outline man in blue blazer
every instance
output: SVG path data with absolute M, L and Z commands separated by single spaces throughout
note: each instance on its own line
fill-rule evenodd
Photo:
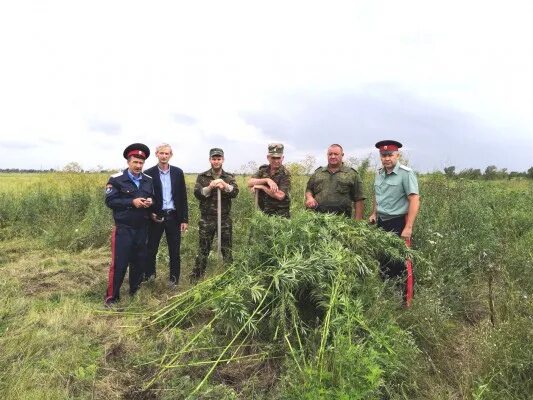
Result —
M 181 234 L 188 230 L 188 211 L 186 185 L 183 172 L 180 168 L 169 165 L 169 161 L 172 156 L 172 149 L 169 144 L 163 143 L 156 147 L 155 155 L 158 159 L 158 164 L 146 170 L 145 174 L 152 177 L 154 189 L 154 211 L 151 216 L 151 222 L 149 226 L 148 245 L 148 260 L 144 274 L 144 281 L 155 280 L 156 272 L 156 258 L 162 234 L 166 232 L 170 263 L 169 285 L 172 289 L 177 285 L 180 275 L 180 250 Z

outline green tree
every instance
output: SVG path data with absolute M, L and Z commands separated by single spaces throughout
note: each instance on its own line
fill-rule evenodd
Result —
M 455 172 L 456 167 L 454 166 L 444 167 L 444 172 L 447 177 L 451 178 L 455 177 L 456 173 Z
M 75 162 L 70 162 L 64 166 L 62 170 L 64 172 L 75 173 L 79 173 L 83 172 L 83 169 L 79 163 Z
M 313 172 L 315 164 L 316 164 L 316 157 L 312 155 L 308 154 L 307 154 L 301 162 L 301 166 L 302 165 L 304 169 L 304 174 L 309 175 Z
M 469 169 L 464 169 L 459 172 L 458 177 L 462 178 L 471 179 L 477 179 L 481 178 L 482 174 L 480 169 L 467 168 Z
M 491 166 L 487 166 L 484 173 L 484 178 L 488 180 L 492 180 L 497 179 L 497 167 L 494 165 L 489 165 Z

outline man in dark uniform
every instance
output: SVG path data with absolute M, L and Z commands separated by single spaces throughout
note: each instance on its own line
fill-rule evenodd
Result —
M 375 147 L 379 149 L 382 167 L 377 173 L 374 184 L 374 192 L 373 211 L 369 218 L 370 223 L 377 223 L 378 227 L 404 238 L 409 246 L 415 220 L 419 209 L 419 194 L 417 178 L 412 169 L 399 163 L 399 148 L 403 147 L 400 142 L 392 140 L 384 140 L 376 143 Z M 406 272 L 406 263 L 385 260 L 381 263 L 380 272 L 384 279 L 403 276 Z M 414 277 L 411 270 L 411 277 L 408 273 L 405 289 L 406 297 L 411 289 Z
M 268 145 L 268 153 L 267 158 L 269 164 L 261 166 L 258 172 L 253 175 L 248 182 L 248 187 L 252 188 L 258 198 L 258 206 L 266 215 L 277 215 L 290 218 L 290 199 L 289 194 L 291 183 L 291 179 L 289 171 L 282 165 L 284 156 L 283 157 L 284 146 L 280 143 L 273 143 Z
M 327 167 L 319 167 L 312 175 L 307 184 L 305 195 L 305 206 L 318 212 L 332 213 L 352 217 L 352 204 L 353 202 L 354 216 L 357 221 L 363 219 L 364 203 L 364 199 L 361 180 L 356 170 L 344 165 L 342 160 L 344 155 L 342 147 L 337 144 L 332 144 L 327 151 L 328 163 Z
M 172 156 L 172 147 L 165 143 L 156 147 L 155 155 L 158 159 L 158 164 L 146 170 L 145 174 L 152 177 L 154 189 L 154 202 L 152 220 L 149 225 L 148 250 L 148 260 L 144 274 L 144 280 L 154 280 L 156 275 L 156 257 L 163 232 L 165 232 L 168 248 L 170 263 L 169 286 L 174 289 L 180 278 L 180 250 L 181 234 L 188 229 L 188 211 L 186 187 L 183 171 L 177 167 L 169 165 L 169 161 Z
M 126 148 L 123 153 L 127 161 L 128 168 L 123 171 L 111 176 L 106 186 L 105 204 L 113 210 L 113 216 L 115 223 L 112 234 L 112 260 L 110 265 L 108 286 L 105 298 L 105 306 L 110 306 L 119 300 L 121 286 L 129 264 L 129 290 L 131 295 L 135 294 L 139 287 L 146 258 L 147 229 L 151 211 L 153 192 L 152 178 L 142 173 L 144 163 L 150 152 L 146 145 L 139 143 L 134 143 Z
M 208 257 L 214 236 L 217 230 L 217 217 L 218 213 L 217 198 L 217 191 L 220 190 L 221 194 L 221 250 L 223 258 L 225 262 L 232 262 L 231 250 L 232 246 L 232 222 L 230 214 L 231 208 L 231 200 L 237 196 L 239 191 L 234 175 L 223 170 L 224 154 L 223 150 L 219 148 L 212 148 L 209 153 L 209 161 L 211 165 L 210 169 L 198 175 L 193 193 L 200 203 L 199 238 L 199 252 L 196 258 L 195 266 L 191 275 L 191 281 L 195 283 L 205 272 Z

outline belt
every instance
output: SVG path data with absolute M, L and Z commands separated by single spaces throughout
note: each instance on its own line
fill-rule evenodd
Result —
M 167 215 L 169 215 L 176 214 L 176 210 L 174 209 L 165 209 L 167 210 L 162 210 L 162 214 Z

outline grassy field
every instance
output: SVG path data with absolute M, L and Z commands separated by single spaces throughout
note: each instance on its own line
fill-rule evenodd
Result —
M 294 179 L 291 222 L 255 215 L 251 195 L 243 189 L 233 206 L 235 264 L 227 269 L 211 257 L 207 280 L 193 289 L 186 278 L 193 265 L 197 247 L 198 206 L 191 192 L 195 178 L 188 175 L 190 228 L 182 243 L 182 279 L 176 292 L 166 286 L 167 261 L 164 240 L 158 258 L 158 280 L 143 286 L 135 298 L 124 297 L 113 312 L 102 308 L 110 256 L 111 211 L 102 202 L 107 175 L 54 173 L 50 174 L 0 174 L 0 398 L 11 399 L 253 399 L 529 399 L 533 393 L 532 317 L 533 313 L 533 181 L 489 181 L 450 180 L 437 173 L 420 177 L 422 204 L 413 239 L 417 282 L 415 300 L 412 308 L 404 310 L 396 288 L 377 279 L 377 259 L 383 254 L 404 258 L 407 250 L 394 238 L 366 225 L 336 218 L 318 217 L 302 210 L 305 177 Z M 371 179 L 365 179 L 365 187 L 370 194 Z M 244 176 L 237 181 L 244 188 Z

